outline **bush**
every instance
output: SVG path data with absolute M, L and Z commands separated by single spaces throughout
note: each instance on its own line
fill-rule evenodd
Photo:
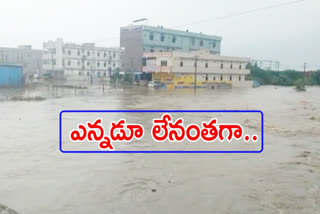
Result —
M 122 75 L 118 72 L 120 71 L 117 71 L 112 74 L 110 79 L 111 83 L 116 83 L 116 82 L 121 80 L 122 79 Z
M 250 66 L 251 73 L 248 78 L 249 79 L 258 81 L 260 84 L 269 85 L 269 84 L 274 85 L 279 85 L 292 86 L 296 80 L 303 78 L 303 73 L 292 70 L 282 71 L 280 71 L 282 72 L 269 70 L 267 71 L 256 66 Z
M 132 72 L 126 72 L 123 76 L 123 81 L 121 81 L 125 84 L 132 84 L 133 82 L 133 76 Z
M 296 80 L 294 83 L 296 91 L 306 91 L 305 86 L 306 85 L 304 79 L 298 79 L 300 80 Z

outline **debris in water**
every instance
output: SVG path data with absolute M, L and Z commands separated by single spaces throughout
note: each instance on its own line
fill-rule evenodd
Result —
M 16 212 L 16 211 L 9 208 L 4 205 L 0 204 L 0 213 L 3 214 L 1 213 L 6 214 L 18 214 L 18 212 Z
M 30 97 L 32 96 L 25 97 L 23 96 L 15 96 L 11 98 L 10 99 L 10 100 L 15 101 L 41 101 L 46 100 L 46 98 L 39 96 Z

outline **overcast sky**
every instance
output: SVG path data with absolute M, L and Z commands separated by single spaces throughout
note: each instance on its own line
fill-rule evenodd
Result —
M 195 32 L 223 36 L 221 55 L 244 56 L 256 59 L 279 60 L 283 67 L 303 68 L 303 63 L 307 62 L 309 68 L 320 68 L 320 0 L 307 0 L 293 4 L 275 8 L 262 10 L 238 16 L 233 16 L 223 19 L 217 19 L 217 17 L 227 16 L 258 8 L 267 7 L 292 0 L 157 0 L 54 0 L 0 0 L 0 47 L 15 47 L 20 44 L 31 44 L 35 48 L 41 48 L 44 41 L 53 40 L 60 36 L 66 42 L 73 42 L 77 43 L 92 42 L 105 46 L 119 46 L 119 27 L 129 25 L 132 20 L 147 17 L 150 25 L 169 27 L 179 26 L 200 21 L 199 23 L 178 28 L 182 30 L 188 29 Z

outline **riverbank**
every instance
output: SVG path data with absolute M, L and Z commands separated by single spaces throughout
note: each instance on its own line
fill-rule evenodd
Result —
M 279 71 L 265 70 L 260 68 L 256 66 L 251 66 L 250 70 L 251 70 L 250 76 L 249 74 L 245 79 L 257 81 L 259 84 L 266 85 L 270 85 L 291 86 L 295 86 L 298 91 L 305 91 L 305 86 L 313 86 L 320 85 L 320 71 L 308 72 L 300 72 L 293 70 Z

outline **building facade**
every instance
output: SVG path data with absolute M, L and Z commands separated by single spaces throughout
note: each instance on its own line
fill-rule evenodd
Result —
M 172 52 L 159 52 L 145 53 L 144 55 L 145 59 L 143 63 L 143 72 L 152 73 L 152 80 L 155 81 L 160 82 L 168 86 L 176 87 L 194 87 L 195 77 L 196 79 L 196 87 L 207 87 L 214 84 L 227 85 L 235 87 L 250 87 L 251 82 L 245 80 L 246 75 L 250 74 L 248 67 L 250 60 L 249 58 L 239 57 L 223 56 L 212 54 L 208 51 L 198 51 L 188 52 L 174 51 Z
M 86 43 L 81 45 L 72 43 L 64 43 L 62 39 L 58 39 L 55 41 L 50 41 L 43 43 L 43 69 L 48 72 L 51 72 L 55 77 L 60 78 L 71 80 L 83 79 L 89 77 L 106 77 L 111 75 L 111 72 L 121 69 L 121 57 L 122 51 L 118 48 L 112 48 L 96 47 L 94 43 Z
M 12 48 L 0 47 L 0 64 L 9 65 L 17 65 L 22 66 L 23 70 L 23 75 L 26 77 L 41 73 L 42 71 L 42 51 L 33 49 L 31 45 L 24 45 L 22 46 L 18 46 L 18 48 Z
M 208 50 L 211 54 L 215 54 L 219 55 L 220 53 L 221 42 L 222 38 L 217 36 L 210 35 L 206 35 L 201 33 L 196 33 L 185 31 L 174 30 L 161 27 L 155 27 L 143 25 L 133 25 L 129 26 L 120 28 L 120 47 L 124 48 L 125 51 L 124 56 L 124 67 L 137 72 L 141 72 L 142 68 L 142 58 L 144 52 L 152 52 L 183 51 L 185 52 L 199 50 Z
M 262 69 L 266 70 L 279 71 L 280 69 L 280 63 L 279 61 L 267 60 L 253 60 L 252 59 L 251 64 L 256 66 Z

